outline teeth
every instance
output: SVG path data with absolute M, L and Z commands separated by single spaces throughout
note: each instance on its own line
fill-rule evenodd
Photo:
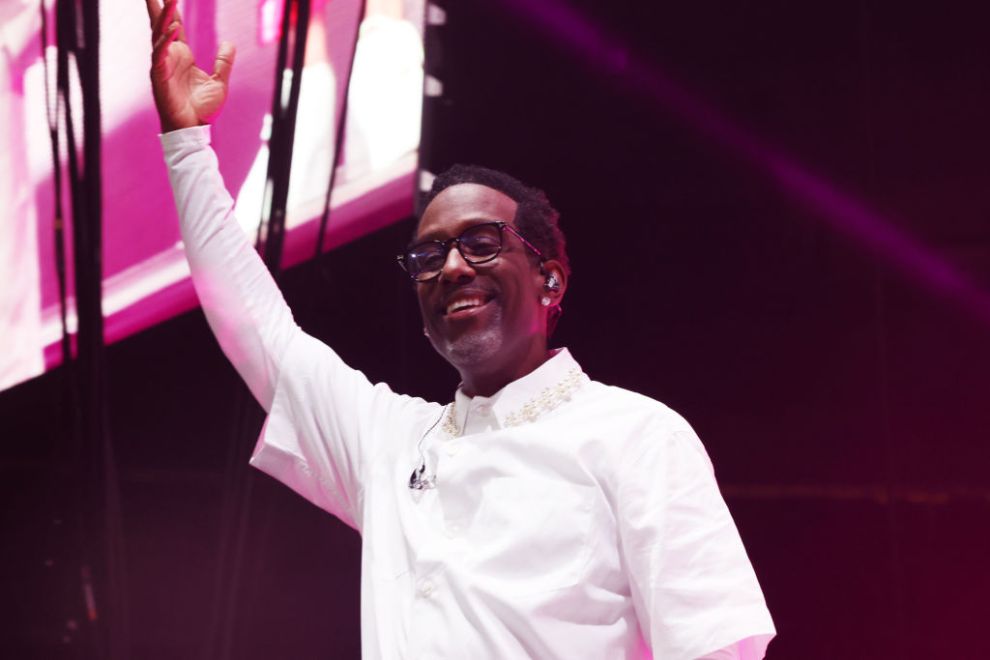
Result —
M 470 297 L 460 298 L 449 303 L 445 312 L 448 314 L 464 309 L 483 305 L 485 301 L 483 297 L 477 296 L 479 297 Z

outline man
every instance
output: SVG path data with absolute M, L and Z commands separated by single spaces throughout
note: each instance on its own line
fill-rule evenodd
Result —
M 362 533 L 362 649 L 368 658 L 440 657 L 445 658 L 761 658 L 774 631 L 760 589 L 697 436 L 682 418 L 655 400 L 590 380 L 566 350 L 548 351 L 547 341 L 567 289 L 569 267 L 555 213 L 544 196 L 504 174 L 478 168 L 456 168 L 438 177 L 412 243 L 399 260 L 415 284 L 425 331 L 438 353 L 458 370 L 462 381 L 451 403 L 442 405 L 395 394 L 346 366 L 332 350 L 298 329 L 269 275 L 231 215 L 232 204 L 217 171 L 205 123 L 223 104 L 234 55 L 233 46 L 222 44 L 212 76 L 194 67 L 173 3 L 147 0 L 153 27 L 152 83 L 163 130 L 163 143 L 195 285 L 208 318 L 224 350 L 269 415 L 251 462 Z

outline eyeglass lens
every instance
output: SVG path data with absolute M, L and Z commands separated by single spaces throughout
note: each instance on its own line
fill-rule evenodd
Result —
M 447 241 L 433 241 L 411 247 L 406 254 L 405 261 L 406 267 L 412 277 L 418 280 L 425 280 L 436 276 L 442 269 L 450 248 L 455 243 L 463 259 L 471 264 L 480 264 L 494 259 L 500 251 L 502 244 L 501 227 L 496 223 L 474 225 L 466 230 L 459 236 Z

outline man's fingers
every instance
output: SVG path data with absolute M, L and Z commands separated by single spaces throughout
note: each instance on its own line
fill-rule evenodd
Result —
M 168 50 L 170 44 L 175 41 L 178 35 L 178 30 L 177 26 L 173 24 L 165 34 L 155 43 L 152 55 L 152 73 L 154 74 L 162 69 L 164 65 Z
M 152 42 L 155 47 L 167 30 L 176 22 L 174 18 L 176 8 L 174 2 L 166 2 L 163 8 L 159 13 L 153 26 L 152 37 Z M 156 0 L 148 0 L 151 1 L 158 1 Z
M 178 22 L 180 26 L 178 37 L 179 40 L 185 42 L 187 41 L 186 34 L 184 30 L 183 21 L 181 13 L 178 8 L 178 0 L 171 0 L 175 4 L 174 15 L 174 20 Z
M 186 37 L 180 14 L 178 9 L 176 0 L 166 0 L 166 1 L 153 26 L 152 40 L 153 44 L 157 44 L 159 40 L 167 30 L 174 26 L 178 27 L 177 38 L 180 41 L 186 41 Z M 147 0 L 153 2 L 158 0 Z
M 220 45 L 215 60 L 213 77 L 219 80 L 226 86 L 229 80 L 236 53 L 235 47 L 231 42 L 223 41 Z
M 150 24 L 153 28 L 162 10 L 160 0 L 146 0 L 146 3 Z

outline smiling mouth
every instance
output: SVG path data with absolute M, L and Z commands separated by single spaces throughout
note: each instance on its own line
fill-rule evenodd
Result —
M 481 309 L 492 300 L 494 296 L 478 294 L 457 297 L 449 302 L 443 312 L 443 316 L 447 318 L 458 318 L 471 315 L 476 311 Z

